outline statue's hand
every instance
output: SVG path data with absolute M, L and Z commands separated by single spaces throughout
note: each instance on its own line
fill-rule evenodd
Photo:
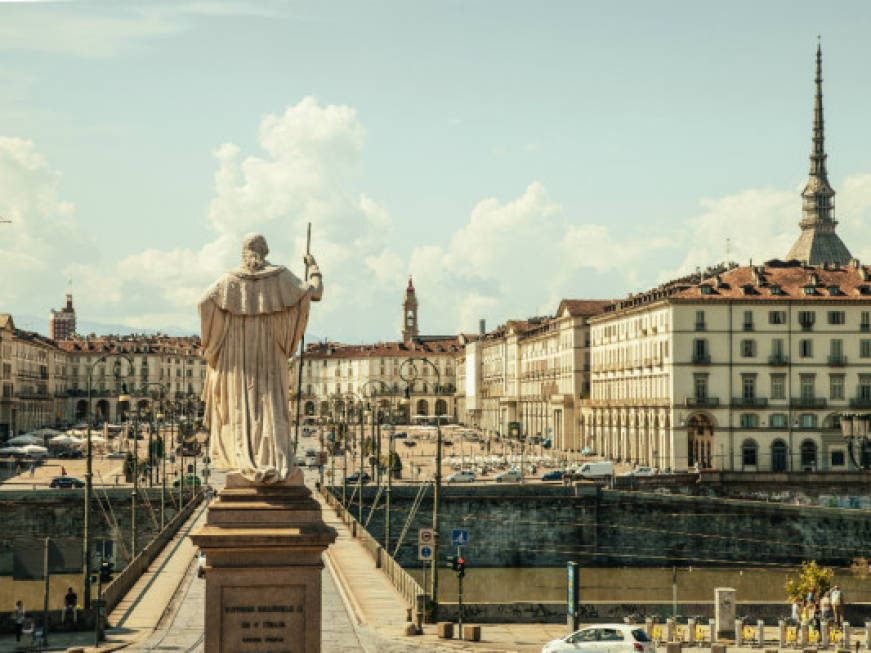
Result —
M 316 262 L 314 258 L 311 254 L 308 254 L 304 255 L 304 262 L 307 268 L 308 267 L 312 267 L 316 266 Z

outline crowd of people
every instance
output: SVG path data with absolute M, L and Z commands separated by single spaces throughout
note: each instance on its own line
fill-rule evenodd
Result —
M 844 610 L 844 594 L 838 585 L 833 585 L 830 590 L 820 592 L 813 590 L 809 592 L 804 599 L 796 598 L 792 605 L 792 621 L 819 631 L 823 623 L 840 628 L 843 624 Z

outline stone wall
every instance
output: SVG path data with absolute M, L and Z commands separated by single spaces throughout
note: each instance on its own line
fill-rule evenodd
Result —
M 871 544 L 871 522 L 868 511 L 725 499 L 715 497 L 606 490 L 584 483 L 568 489 L 560 485 L 502 485 L 445 486 L 442 496 L 442 543 L 449 547 L 451 529 L 466 528 L 471 532 L 470 545 L 463 550 L 471 566 L 506 567 L 558 567 L 573 559 L 587 566 L 755 565 L 769 563 L 793 565 L 810 558 L 834 566 L 847 566 L 855 557 L 866 557 Z M 432 489 L 427 491 L 397 557 L 402 566 L 417 565 L 417 529 L 432 526 Z M 391 554 L 417 491 L 416 486 L 394 486 L 391 501 Z M 378 540 L 383 542 L 385 513 L 383 494 L 367 529 Z M 364 487 L 364 524 L 368 518 L 376 487 Z M 333 491 L 341 498 L 341 486 Z

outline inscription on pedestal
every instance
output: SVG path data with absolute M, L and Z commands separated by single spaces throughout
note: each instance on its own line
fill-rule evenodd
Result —
M 287 586 L 226 586 L 222 587 L 221 616 L 221 652 L 226 653 L 300 653 L 305 651 L 305 587 L 301 585 Z

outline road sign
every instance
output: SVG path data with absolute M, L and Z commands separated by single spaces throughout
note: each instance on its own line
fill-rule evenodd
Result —
M 434 530 L 430 528 L 419 529 L 418 536 L 418 541 L 420 545 L 426 544 L 430 545 L 434 543 Z
M 451 542 L 454 547 L 467 545 L 469 541 L 469 531 L 466 529 L 453 529 Z
M 422 561 L 428 561 L 432 560 L 433 556 L 433 549 L 431 545 L 427 544 L 419 544 L 418 549 L 418 559 Z

